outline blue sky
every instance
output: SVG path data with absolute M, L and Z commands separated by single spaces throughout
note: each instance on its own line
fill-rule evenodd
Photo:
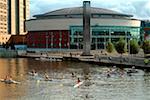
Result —
M 87 1 L 91 1 L 91 6 L 94 7 L 104 8 L 114 10 L 119 12 L 122 13 L 134 15 L 134 18 L 143 19 L 149 19 L 150 21 L 150 0 L 89 0 Z M 43 14 L 43 13 L 59 9 L 64 8 L 73 7 L 77 7 L 82 6 L 82 4 L 84 0 L 30 0 L 30 16 L 32 17 L 34 15 L 39 14 Z

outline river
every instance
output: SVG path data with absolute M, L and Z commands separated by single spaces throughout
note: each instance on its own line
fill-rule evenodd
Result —
M 0 100 L 150 100 L 150 74 L 149 72 L 145 72 L 141 70 L 136 70 L 139 72 L 130 74 L 126 74 L 126 69 L 119 69 L 111 67 L 98 66 L 98 65 L 84 63 L 76 62 L 65 61 L 61 62 L 50 62 L 38 61 L 33 59 L 21 58 L 13 58 L 5 59 L 7 58 L 2 59 L 1 57 L 0 62 L 0 78 L 5 78 L 6 75 L 11 75 L 14 80 L 21 82 L 21 84 L 5 84 L 4 82 L 0 82 Z M 77 78 L 80 78 L 80 80 L 85 82 L 82 85 L 77 88 L 72 87 L 77 83 Z M 45 72 L 51 77 L 52 81 L 44 81 L 44 74 Z M 38 76 L 32 76 L 28 74 L 33 69 L 37 72 L 38 72 Z M 111 74 L 109 78 L 107 72 L 109 70 L 115 70 L 117 69 L 117 74 L 115 73 Z M 75 77 L 72 77 L 71 73 L 74 73 Z

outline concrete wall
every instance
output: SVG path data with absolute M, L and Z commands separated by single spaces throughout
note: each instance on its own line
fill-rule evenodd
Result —
M 69 18 L 67 19 L 46 19 L 36 20 L 32 20 L 26 21 L 26 27 L 28 31 L 35 31 L 50 30 L 69 30 L 69 27 L 73 25 L 82 25 L 83 23 L 82 19 Z M 106 18 L 100 19 L 93 18 L 95 19 L 91 19 L 91 25 L 109 26 L 127 26 L 136 27 L 140 27 L 141 22 L 137 20 L 123 19 L 110 19 Z

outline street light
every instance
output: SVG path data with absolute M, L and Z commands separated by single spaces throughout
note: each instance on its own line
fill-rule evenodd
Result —
M 49 51 L 47 50 L 48 48 L 48 36 L 46 34 L 46 51 Z
M 128 43 L 129 41 L 128 46 L 128 61 L 130 64 L 130 41 L 131 37 L 129 35 L 129 39 Z

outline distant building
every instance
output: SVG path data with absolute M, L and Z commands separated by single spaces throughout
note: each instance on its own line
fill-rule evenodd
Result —
M 25 27 L 25 20 L 29 19 L 29 0 L 7 0 L 8 2 L 8 33 L 12 35 L 23 35 L 27 33 Z
M 41 48 L 60 49 L 83 49 L 83 19 L 82 21 L 83 13 L 83 7 L 75 7 L 73 8 L 64 8 L 38 15 L 34 15 L 35 19 L 33 19 L 26 21 L 26 25 L 28 33 L 27 36 L 27 42 L 28 48 L 36 48 L 43 49 Z M 132 19 L 133 15 L 124 14 L 114 11 L 106 9 L 100 8 L 90 7 L 91 13 L 91 49 L 95 50 L 98 49 L 102 49 L 106 48 L 106 43 L 109 41 L 114 42 L 118 41 L 120 37 L 124 37 L 127 42 L 132 38 L 135 38 L 140 39 L 140 28 L 141 22 L 140 20 Z
M 144 34 L 144 39 L 146 40 L 150 40 L 150 21 L 148 20 L 143 21 L 141 22 L 141 26 L 143 31 L 142 31 Z
M 8 41 L 8 44 L 12 44 L 15 45 L 16 44 L 17 45 L 21 45 L 22 44 L 26 45 L 27 41 L 26 39 L 26 35 L 12 35 Z
M 7 31 L 8 27 L 6 26 L 8 25 L 7 20 L 7 0 L 1 0 L 0 3 L 0 44 L 1 46 L 4 42 L 5 44 L 7 40 L 8 42 L 8 40 L 10 36 L 11 35 L 7 35 L 8 32 Z
M 11 49 L 19 50 L 20 49 L 21 50 L 26 49 L 27 40 L 26 39 L 26 35 L 12 35 L 8 41 L 8 45 L 12 48 Z
M 29 0 L 0 0 L 0 45 L 5 44 L 9 39 L 11 35 L 23 35 L 27 33 L 25 26 L 25 20 L 29 19 Z
M 0 3 L 0 34 L 7 34 L 7 1 L 5 0 L 1 0 Z

